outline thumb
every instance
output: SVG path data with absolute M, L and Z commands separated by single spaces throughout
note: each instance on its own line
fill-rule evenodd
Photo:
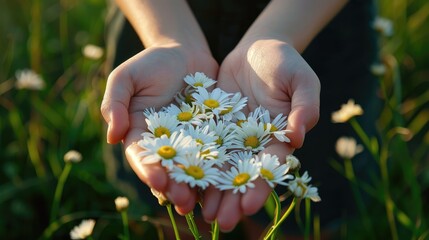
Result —
M 304 79 L 302 78 L 298 80 L 292 96 L 291 103 L 291 111 L 288 117 L 288 124 L 287 129 L 292 131 L 288 135 L 291 140 L 291 144 L 293 148 L 298 148 L 302 147 L 304 140 L 306 132 L 310 130 L 315 126 L 319 119 L 320 101 L 320 83 L 316 75 L 313 73 Z
M 101 112 L 103 117 L 108 124 L 107 137 L 107 143 L 114 144 L 122 140 L 127 132 L 129 127 L 129 114 L 128 110 L 130 99 L 132 95 L 130 91 L 132 88 L 132 86 L 127 86 L 128 81 L 120 81 L 120 75 L 113 72 L 109 76 L 107 83 L 105 92 L 101 106 Z

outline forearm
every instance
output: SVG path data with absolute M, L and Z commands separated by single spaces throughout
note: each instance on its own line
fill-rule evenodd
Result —
M 196 49 L 208 50 L 208 46 L 204 36 L 199 26 L 185 0 L 115 0 L 136 31 L 144 45 L 147 47 L 170 43 L 179 43 L 191 48 Z
M 345 4 L 348 0 L 276 0 L 272 0 L 249 29 L 243 38 L 241 42 L 252 41 L 263 39 L 272 38 L 284 41 L 292 45 L 296 49 L 301 52 L 306 48 L 311 41 L 320 31 L 338 12 Z

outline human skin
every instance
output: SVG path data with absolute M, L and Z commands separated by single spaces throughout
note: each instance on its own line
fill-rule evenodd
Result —
M 174 205 L 179 214 L 186 214 L 194 208 L 197 198 L 195 190 L 182 183 L 178 184 L 169 179 L 164 169 L 158 164 L 141 165 L 138 154 L 141 150 L 134 142 L 138 141 L 146 128 L 142 112 L 147 107 L 162 107 L 172 102 L 175 93 L 183 87 L 182 79 L 185 75 L 199 71 L 218 81 L 217 87 L 229 92 L 240 92 L 248 98 L 247 112 L 261 105 L 268 109 L 273 116 L 282 113 L 288 116 L 288 130 L 292 131 L 288 136 L 291 140 L 289 144 L 273 141 L 264 151 L 278 156 L 282 159 L 296 148 L 302 147 L 306 133 L 316 124 L 319 114 L 319 103 L 320 83 L 315 73 L 300 55 L 313 38 L 340 9 L 347 2 L 343 0 L 312 1 L 308 0 L 272 0 L 252 25 L 232 52 L 228 55 L 219 68 L 212 56 L 202 33 L 185 1 L 179 0 L 117 0 L 118 4 L 135 29 L 146 49 L 119 66 L 109 76 L 101 109 L 103 116 L 108 124 L 107 141 L 112 144 L 123 140 L 127 158 L 134 171 L 144 183 L 167 196 Z M 231 231 L 244 215 L 251 215 L 258 211 L 263 205 L 271 190 L 265 182 L 257 180 L 253 189 L 249 189 L 245 194 L 234 194 L 230 191 L 220 192 L 212 187 L 206 191 L 203 203 L 203 215 L 207 222 L 217 220 L 222 231 Z

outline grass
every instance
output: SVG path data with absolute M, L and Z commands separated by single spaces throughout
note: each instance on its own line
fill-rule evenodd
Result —
M 122 194 L 130 198 L 129 221 L 132 238 L 156 238 L 160 226 L 169 225 L 161 219 L 145 217 L 151 221 L 143 221 L 141 216 L 152 214 L 145 203 L 138 198 L 137 191 L 119 182 L 111 172 L 112 150 L 105 142 L 105 130 L 99 108 L 107 75 L 105 57 L 96 60 L 87 58 L 82 54 L 83 47 L 90 43 L 105 48 L 105 20 L 107 13 L 106 1 L 100 0 L 76 1 L 65 0 L 0 1 L 0 45 L 2 49 L 0 56 L 0 166 L 0 236 L 5 236 L 9 239 L 61 239 L 68 238 L 70 230 L 84 218 L 97 218 L 97 224 L 94 239 L 118 238 L 122 231 L 122 216 L 115 211 L 114 199 Z M 394 36 L 380 38 L 380 54 L 388 72 L 380 78 L 381 85 L 380 94 L 385 103 L 378 124 L 381 140 L 377 141 L 371 136 L 366 136 L 366 146 L 377 161 L 380 171 L 370 184 L 361 183 L 359 179 L 350 178 L 351 184 L 358 191 L 369 193 L 371 200 L 363 214 L 345 224 L 342 237 L 347 239 L 381 238 L 422 240 L 429 238 L 429 208 L 425 203 L 429 202 L 429 69 L 429 29 L 429 3 L 423 0 L 379 0 L 379 15 L 391 19 L 394 26 Z M 80 151 L 84 159 L 70 169 L 55 216 L 51 216 L 56 186 L 66 165 L 63 160 L 64 154 L 72 149 Z M 45 81 L 45 88 L 40 91 L 15 89 L 15 71 L 29 68 L 39 73 Z M 351 177 L 349 167 L 337 163 L 336 168 L 347 177 Z M 362 219 L 369 219 L 371 226 L 362 225 Z M 350 125 L 358 129 L 353 120 Z

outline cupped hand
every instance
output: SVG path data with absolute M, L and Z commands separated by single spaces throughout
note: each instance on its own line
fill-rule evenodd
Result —
M 133 170 L 144 183 L 166 196 L 174 204 L 178 214 L 185 214 L 192 210 L 197 200 L 196 192 L 183 183 L 178 184 L 171 180 L 164 169 L 160 164 L 153 164 L 141 165 L 141 157 L 137 154 L 142 150 L 137 144 L 133 144 L 141 139 L 141 133 L 147 130 L 143 112 L 146 108 L 153 107 L 158 109 L 171 103 L 176 95 L 184 86 L 183 76 L 197 72 L 203 72 L 211 78 L 216 78 L 218 67 L 217 63 L 211 56 L 210 52 L 198 51 L 184 47 L 175 43 L 171 43 L 148 48 L 134 56 L 119 66 L 109 75 L 105 92 L 101 107 L 102 115 L 108 124 L 107 141 L 113 144 L 122 141 L 126 150 L 126 157 Z
M 222 64 L 219 71 L 217 87 L 229 92 L 240 92 L 248 98 L 247 112 L 253 111 L 257 107 L 261 105 L 270 111 L 272 118 L 281 113 L 288 116 L 288 124 L 287 129 L 292 131 L 286 135 L 291 139 L 291 143 L 282 143 L 273 139 L 263 152 L 277 155 L 281 161 L 287 155 L 292 153 L 294 149 L 302 146 L 305 134 L 317 123 L 319 115 L 319 106 L 320 84 L 318 77 L 297 51 L 293 47 L 282 41 L 271 39 L 269 40 L 260 40 L 248 43 L 240 43 L 227 57 Z M 259 178 L 255 183 L 255 188 L 249 190 L 244 194 L 237 193 L 233 195 L 232 191 L 220 192 L 213 187 L 207 190 L 204 199 L 203 215 L 207 222 L 217 220 L 222 231 L 231 231 L 244 215 L 250 215 L 255 213 L 262 207 L 271 191 L 271 187 Z

